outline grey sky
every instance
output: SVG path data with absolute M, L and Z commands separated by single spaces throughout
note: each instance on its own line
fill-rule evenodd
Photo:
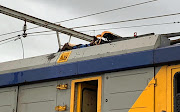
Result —
M 134 4 L 142 2 L 149 1 L 150 0 L 0 0 L 0 5 L 2 5 L 28 14 L 49 21 L 53 22 L 57 22 L 68 19 L 85 15 L 98 12 L 116 8 Z M 116 11 L 95 16 L 85 18 L 63 23 L 60 24 L 63 26 L 69 27 L 81 26 L 100 23 L 118 21 L 130 19 L 152 16 L 167 14 L 180 12 L 179 0 L 157 0 L 159 1 L 143 5 L 134 7 Z M 58 48 L 56 35 L 49 35 L 47 36 L 35 36 L 24 38 L 23 40 L 25 51 L 25 58 L 41 55 L 57 52 Z M 112 32 L 122 36 L 132 36 L 135 31 L 139 34 L 151 33 L 153 32 L 157 34 L 175 32 L 179 32 L 180 26 L 179 24 L 172 24 L 174 25 L 169 25 L 146 27 L 126 29 L 110 30 Z M 7 44 L 0 45 L 0 62 L 11 61 L 11 60 L 22 59 L 22 50 L 20 40 L 16 40 Z M 119 27 L 139 25 L 145 24 L 149 24 L 169 22 L 173 22 L 180 21 L 180 16 L 173 16 L 171 17 L 167 17 L 163 18 L 140 21 L 124 23 L 94 27 L 79 29 L 74 29 L 79 31 L 99 29 L 104 28 Z M 23 21 L 1 14 L 0 15 L 0 34 L 18 30 L 21 30 L 24 23 Z M 61 34 L 60 36 L 61 38 L 62 44 L 68 41 L 69 37 L 65 35 Z M 85 43 L 87 42 L 74 38 L 70 41 L 73 43 Z M 0 40 L 21 34 L 22 33 L 18 33 L 6 36 L 0 37 Z M 87 34 L 94 35 L 101 33 L 103 31 L 98 31 L 92 32 L 86 32 Z M 27 31 L 32 32 L 46 30 L 48 30 L 44 28 L 39 28 L 37 29 Z M 28 23 L 28 27 L 32 27 L 36 25 L 33 25 Z

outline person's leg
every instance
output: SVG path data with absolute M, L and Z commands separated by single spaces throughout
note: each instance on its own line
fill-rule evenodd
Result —
M 72 47 L 75 46 L 76 46 L 76 44 L 68 43 L 68 45 Z
M 73 46 L 73 44 L 67 43 L 65 43 L 61 50 L 62 51 L 71 50 Z
M 96 42 L 97 38 L 98 37 L 94 36 L 92 41 L 90 42 L 90 46 L 96 45 L 95 44 L 95 40 Z

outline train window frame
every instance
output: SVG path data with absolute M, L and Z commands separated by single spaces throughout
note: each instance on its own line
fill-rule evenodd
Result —
M 177 90 L 177 82 L 176 84 L 177 80 L 178 73 L 180 76 L 180 72 L 176 72 L 174 75 L 173 80 L 173 95 L 174 103 L 173 101 L 174 106 L 173 109 L 174 107 L 174 112 L 178 111 L 177 110 L 177 102 L 176 104 L 177 100 L 176 98 Z
M 102 77 L 100 76 L 98 77 L 92 77 L 88 78 L 78 79 L 72 80 L 71 85 L 71 92 L 70 107 L 70 112 L 76 112 L 74 111 L 75 107 L 74 109 L 75 105 L 75 84 L 78 83 L 89 81 L 92 81 L 97 80 L 98 81 L 98 85 L 97 88 L 98 86 L 97 93 L 97 112 L 101 112 L 101 104 L 102 100 L 101 102 L 102 98 Z

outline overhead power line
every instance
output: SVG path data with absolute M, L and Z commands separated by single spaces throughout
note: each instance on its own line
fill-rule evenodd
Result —
M 118 8 L 108 10 L 96 13 L 94 13 L 82 16 L 69 19 L 58 22 L 55 23 L 62 23 L 70 21 L 79 19 L 83 18 L 97 15 L 106 13 L 119 10 L 123 9 L 137 6 L 146 4 L 157 1 L 159 0 L 151 0 L 149 1 L 143 2 L 131 5 Z M 0 36 L 3 36 L 16 33 L 23 31 L 24 30 L 17 30 L 19 31 L 15 31 L 7 33 L 1 34 Z M 40 27 L 42 26 L 36 26 L 38 27 L 33 27 L 26 29 L 28 30 L 35 29 Z
M 8 41 L 7 41 L 3 43 L 0 44 L 1 45 L 6 44 L 15 40 L 10 40 Z
M 0 36 L 3 36 L 16 33 L 23 31 L 24 30 L 17 30 L 19 31 L 15 31 L 7 33 L 1 34 Z
M 16 35 L 18 36 L 14 36 L 3 40 L 0 40 L 0 44 L 1 42 L 0 46 L 1 45 L 14 41 L 15 41 L 19 39 L 21 35 Z M 4 42 L 5 41 L 7 42 Z M 1 43 L 2 42 L 4 43 Z
M 143 27 L 158 26 L 165 25 L 176 24 L 180 24 L 180 22 L 167 22 L 165 23 L 148 24 L 134 26 L 130 26 L 118 27 L 109 28 L 105 29 L 101 29 L 89 30 L 81 31 L 81 32 L 96 31 L 106 30 L 119 29 L 124 29 L 138 27 Z M 40 32 L 33 32 L 28 34 L 28 37 L 35 36 L 42 36 L 45 35 L 43 36 L 50 35 L 55 35 L 56 33 L 41 34 L 41 33 L 50 32 L 54 32 L 52 31 L 44 31 Z M 8 43 L 12 41 L 14 41 L 20 38 L 18 37 L 22 35 L 18 35 L 18 36 L 11 37 L 0 41 L 1 42 L 6 41 L 8 42 L 5 42 L 1 44 L 0 45 L 2 45 Z M 7 41 L 8 39 L 9 41 Z M 12 39 L 14 40 L 11 40 Z
M 1 42 L 6 41 L 12 39 L 19 37 L 19 35 L 15 36 L 5 39 L 1 40 L 0 41 Z
M 92 16 L 106 13 L 119 10 L 128 8 L 137 6 L 142 5 L 153 2 L 157 1 L 159 0 L 150 0 L 150 1 L 138 3 L 133 5 L 126 6 L 118 8 L 113 9 L 100 12 L 86 15 L 74 18 L 65 20 L 64 21 L 56 22 L 59 23 L 70 21 L 79 19 Z
M 57 33 L 49 33 L 47 34 L 33 34 L 35 35 L 31 34 L 33 35 L 27 35 L 30 36 L 42 36 L 53 35 Z
M 120 21 L 110 22 L 98 24 L 95 24 L 83 26 L 73 27 L 71 29 L 85 28 L 88 27 L 100 26 L 113 24 L 122 23 L 130 22 L 137 21 L 145 20 L 152 19 L 160 18 L 165 17 L 173 16 L 180 15 L 180 13 L 174 13 L 172 14 L 168 14 L 156 16 L 146 17 L 142 18 L 132 19 Z M 44 32 L 52 32 L 50 31 L 41 31 Z M 42 32 L 37 32 L 40 33 Z
M 33 34 L 44 33 L 51 32 L 55 32 L 51 30 L 44 30 L 46 31 L 41 31 L 37 32 L 27 33 L 28 34 Z
M 165 22 L 167 23 L 163 23 L 149 24 L 138 25 L 130 26 L 116 27 L 115 27 L 103 29 L 99 29 L 89 30 L 79 31 L 82 32 L 97 31 L 105 30 L 120 29 L 125 29 L 139 27 L 143 27 L 158 26 L 165 25 L 176 24 L 180 24 L 180 22 Z M 52 31 L 49 30 L 49 31 L 36 32 L 28 33 L 28 36 L 35 36 L 48 35 L 52 35 L 57 33 L 40 34 L 42 33 L 49 32 L 54 32 Z
M 136 21 L 145 20 L 158 18 L 167 17 L 171 16 L 180 15 L 180 13 L 174 13 L 172 14 L 168 14 L 157 16 L 146 17 L 142 18 L 132 19 L 120 21 L 110 22 L 97 24 L 87 25 L 85 26 L 73 27 L 73 29 L 82 28 L 90 27 L 97 26 L 107 25 L 112 24 L 123 23 Z
M 175 24 L 179 24 L 180 22 L 168 22 L 166 23 L 152 24 L 148 24 L 140 25 L 130 26 L 118 27 L 108 28 L 102 29 L 88 30 L 81 31 L 79 32 L 83 32 L 96 31 L 107 30 L 120 29 L 132 28 L 139 27 L 144 27 L 155 26 L 166 25 Z
M 22 50 L 22 55 L 24 56 L 22 56 L 24 60 L 25 54 L 24 45 L 23 44 L 22 37 L 21 36 L 23 35 L 17 35 L 19 36 L 15 36 L 7 39 L 12 39 L 10 40 L 0 44 L 1 45 L 6 44 L 10 42 L 15 41 L 19 39 L 20 39 Z M 2 42 L 1 40 L 0 42 Z
M 133 26 L 129 26 L 119 27 L 109 28 L 105 29 L 101 29 L 93 30 L 95 29 L 91 30 L 79 31 L 82 32 L 95 31 L 106 30 L 117 29 L 130 28 L 139 27 L 152 26 L 164 25 L 171 24 L 175 24 L 180 23 L 180 22 L 176 21 L 178 22 L 168 22 L 164 23 L 150 24 L 139 25 Z M 37 32 L 27 33 L 28 35 L 31 34 L 37 34 L 49 32 L 54 32 L 50 30 L 45 30 L 47 31 L 43 31 Z M 76 29 L 76 27 L 73 27 L 73 29 Z
M 81 32 L 96 31 L 104 30 L 119 29 L 132 28 L 137 27 L 141 27 L 156 26 L 164 25 L 173 24 L 179 24 L 180 22 L 167 22 L 165 23 L 150 24 L 147 24 L 134 26 L 130 26 L 118 27 L 103 29 L 89 30 L 81 31 Z M 56 33 L 45 34 L 41 34 L 41 33 L 50 32 L 54 32 L 50 30 L 48 31 L 43 31 L 37 32 L 27 33 L 29 37 L 30 36 L 35 36 L 48 35 L 52 35 Z M 15 37 L 19 37 L 19 35 L 16 35 L 18 36 L 14 36 L 3 40 L 0 40 L 0 42 L 6 41 L 12 39 L 17 38 Z M 40 35 L 35 35 L 38 34 Z

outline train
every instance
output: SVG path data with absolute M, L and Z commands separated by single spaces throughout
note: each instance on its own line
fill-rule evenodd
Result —
M 45 55 L 24 59 L 0 63 L 0 112 L 56 112 L 60 111 L 67 112 L 180 112 L 180 44 L 170 44 L 173 42 L 165 35 L 158 34 L 160 35 L 150 34 L 152 35 L 145 35 L 128 39 L 111 42 L 105 44 L 76 49 Z

